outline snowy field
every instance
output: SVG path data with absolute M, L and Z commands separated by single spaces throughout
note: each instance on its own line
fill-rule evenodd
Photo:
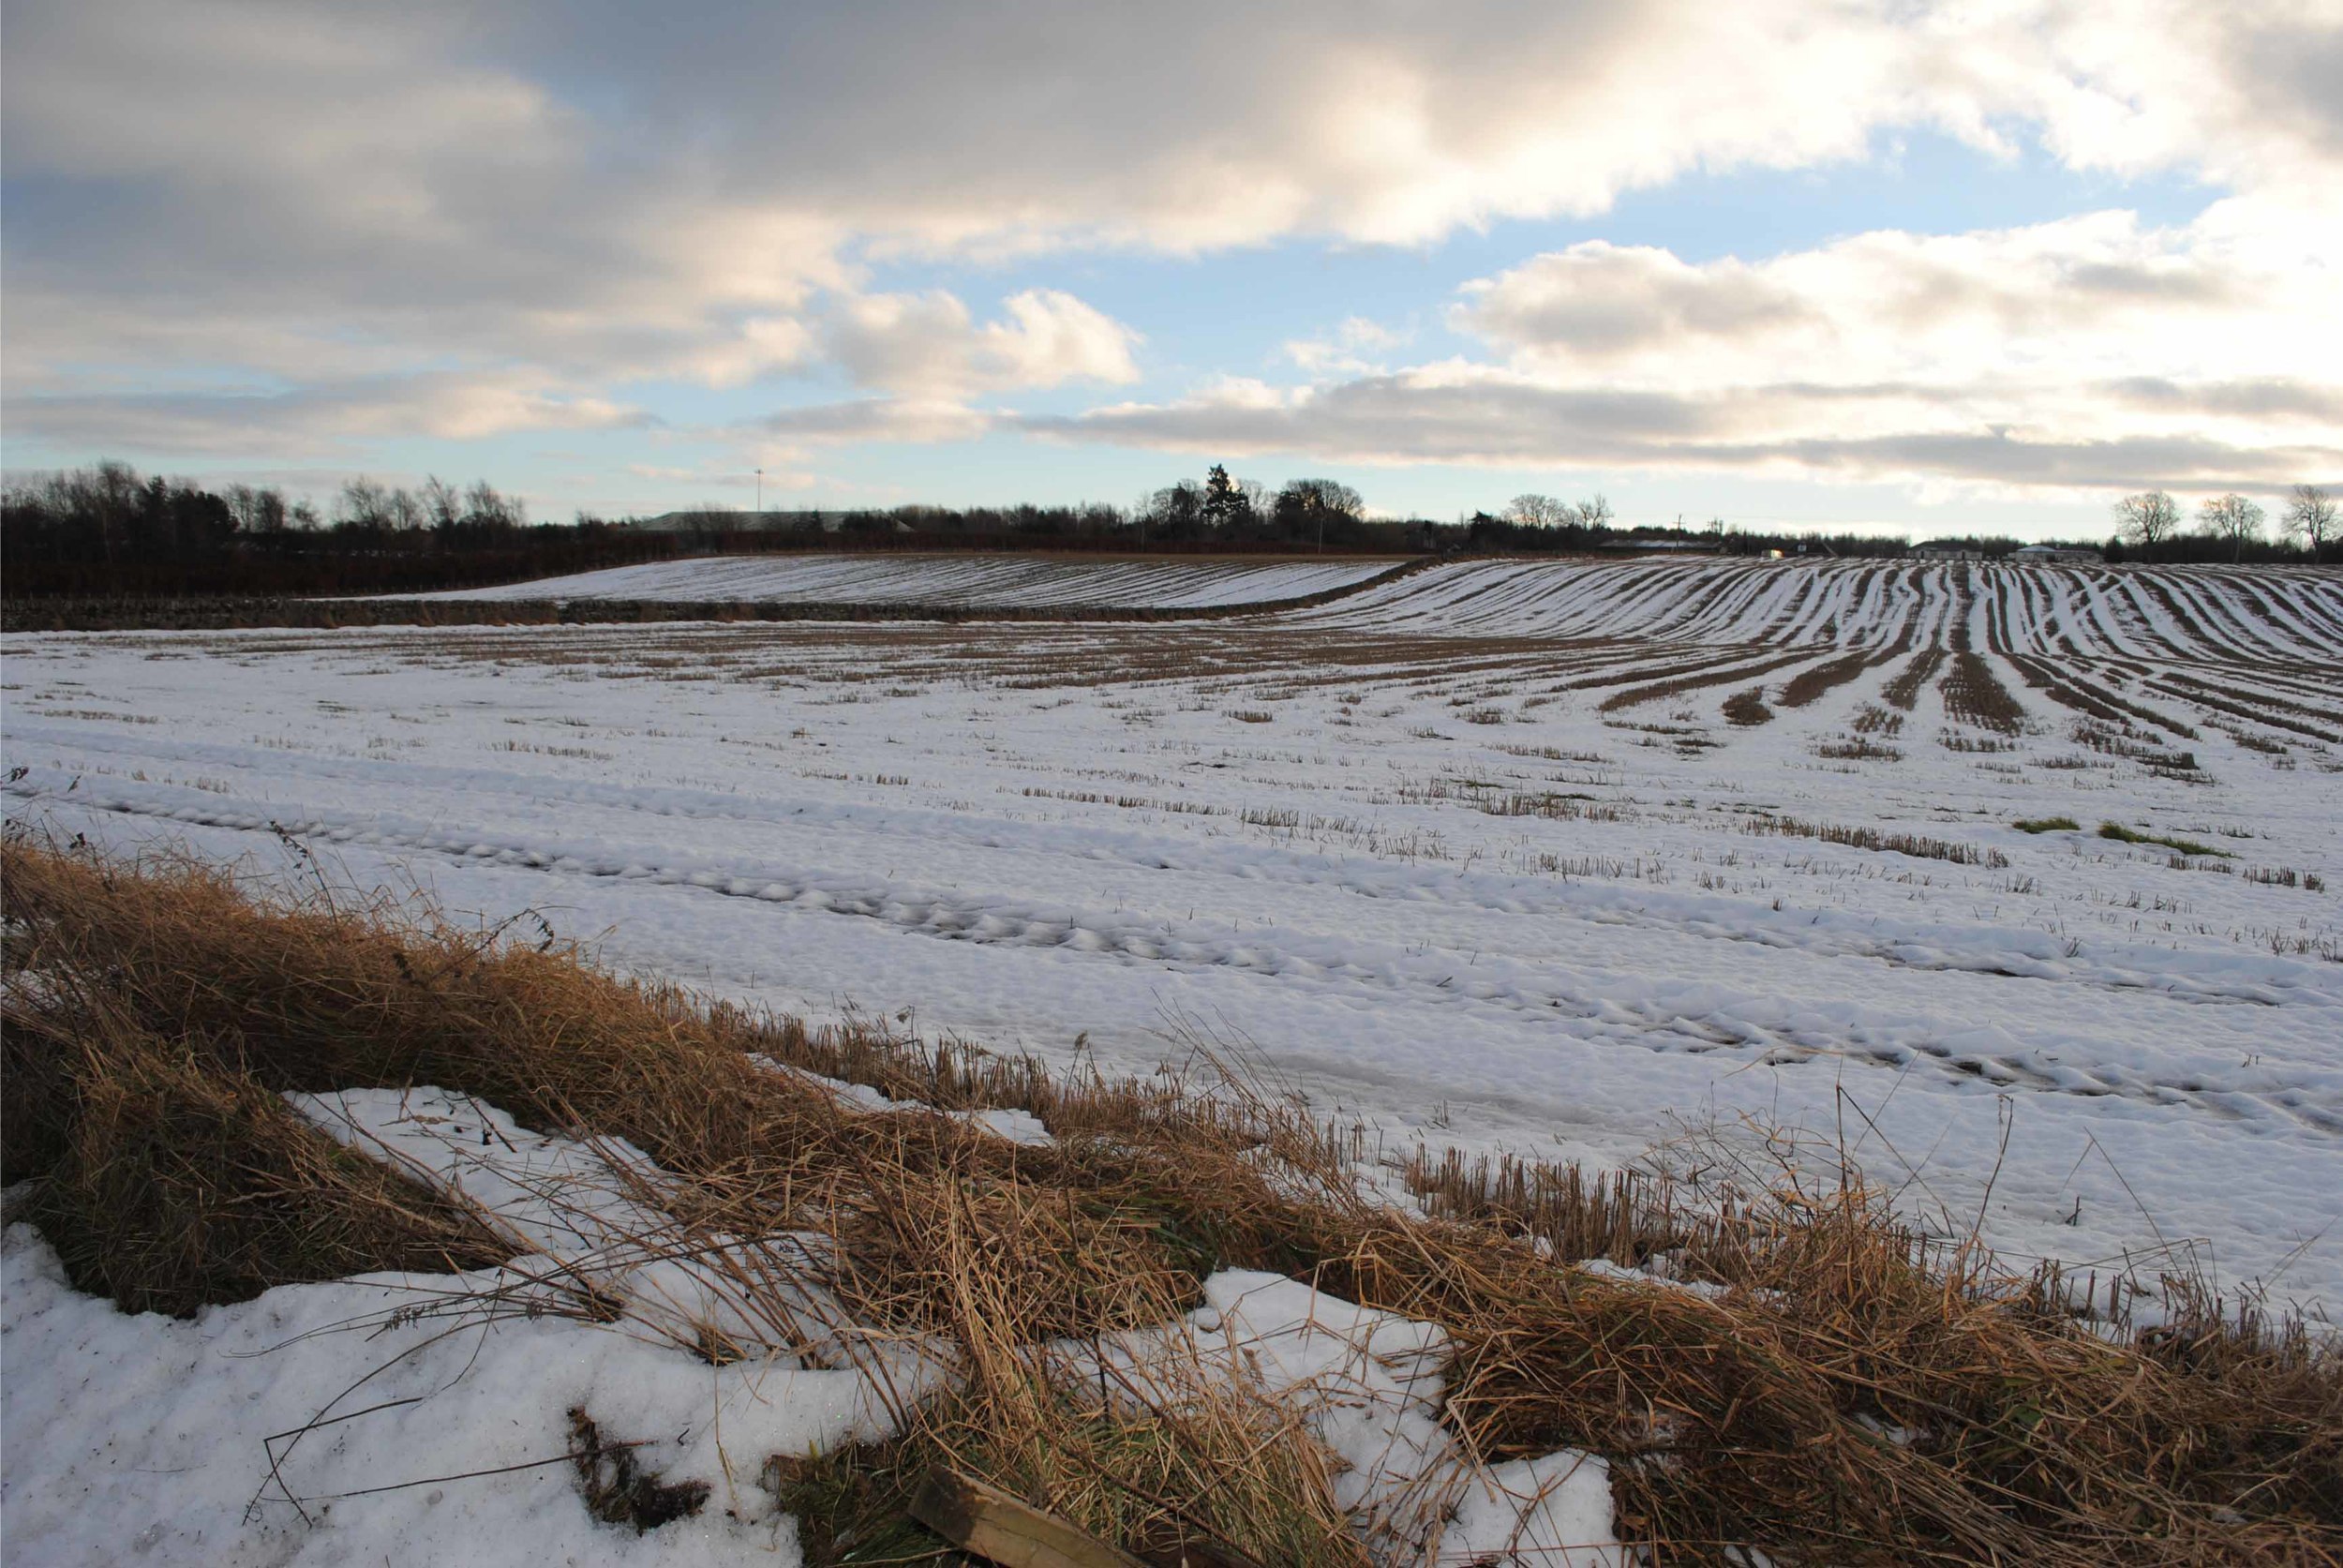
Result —
M 1291 600 L 1363 582 L 1400 563 L 1391 560 L 1273 562 L 1080 560 L 989 555 L 904 554 L 872 556 L 766 556 L 705 558 L 621 567 L 508 586 L 416 596 L 449 600 L 600 599 L 706 602 L 831 603 L 985 606 L 1072 605 L 1165 608 L 1200 608 Z
M 278 824 L 357 882 L 411 881 L 490 920 L 533 906 L 617 964 L 825 1018 L 859 1008 L 1008 1049 L 1147 1067 L 1196 1032 L 1244 1038 L 1318 1103 L 1368 1117 L 1393 1150 L 1417 1140 L 1610 1161 L 1697 1157 L 1705 1135 L 1779 1126 L 1845 1146 L 1918 1222 L 2032 1257 L 2191 1266 L 2288 1300 L 2343 1302 L 2343 585 L 2332 575 L 1676 561 L 1445 565 L 1308 612 L 1190 624 L 586 627 L 15 636 L 7 642 L 7 812 L 126 849 L 167 841 L 265 868 L 286 863 Z M 2186 846 L 2100 838 L 2102 822 Z
M 1248 1042 L 1264 1070 L 1378 1129 L 1369 1141 L 1694 1167 L 1784 1128 L 1818 1161 L 1850 1153 L 1919 1226 L 2107 1269 L 2189 1268 L 2332 1312 L 2343 1296 L 2343 592 L 2334 575 L 1626 561 L 1443 565 L 1309 611 L 1185 624 L 758 625 L 21 635 L 5 642 L 7 814 L 127 852 L 169 844 L 291 877 L 315 874 L 289 844 L 354 884 L 415 886 L 486 921 L 533 908 L 618 965 L 826 1019 L 858 1011 L 1050 1057 L 1142 1070 L 1201 1038 Z M 527 1255 L 597 1258 L 630 1313 L 615 1335 L 557 1316 L 453 1335 L 412 1304 L 529 1285 L 513 1272 L 294 1286 L 180 1323 L 77 1295 L 34 1232 L 11 1226 L 0 1263 L 7 1311 L 7 1530 L 39 1560 L 282 1563 L 402 1560 L 795 1562 L 795 1527 L 727 1456 L 824 1446 L 888 1426 L 860 1374 L 756 1361 L 714 1369 L 661 1337 L 692 1313 L 693 1277 L 590 1235 L 594 1206 L 541 1213 L 546 1172 L 619 1190 L 586 1150 L 522 1130 L 494 1108 L 422 1092 L 313 1098 L 307 1114 L 489 1204 Z M 1441 1475 L 1436 1331 L 1261 1276 L 1221 1275 L 1188 1330 L 1306 1388 L 1366 1507 L 1397 1462 Z M 1616 1565 L 1603 1460 L 1564 1451 L 1466 1483 L 1442 1563 L 1526 1529 L 1533 1561 Z M 716 1488 L 703 1516 L 640 1536 L 591 1524 L 560 1453 L 562 1410 L 588 1396 L 664 1471 Z M 902 597 L 892 560 L 754 563 L 760 570 L 849 569 L 839 597 Z M 1215 590 L 1173 565 L 1122 602 L 1201 603 Z M 258 1436 L 361 1406 L 383 1411 L 262 1451 Z M 352 1393 L 351 1324 L 383 1375 Z

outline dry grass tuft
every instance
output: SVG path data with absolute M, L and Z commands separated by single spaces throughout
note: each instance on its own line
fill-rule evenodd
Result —
M 1800 672 L 1783 686 L 1780 698 L 1782 706 L 1794 709 L 1807 706 L 1839 686 L 1858 678 L 1879 660 L 1870 652 L 1859 651 L 1817 665 Z
M 127 1310 L 189 1315 L 205 1304 L 249 1298 L 277 1285 L 379 1271 L 442 1272 L 494 1265 L 509 1251 L 465 1208 L 376 1162 L 349 1152 L 294 1113 L 278 1096 L 246 1075 L 222 1071 L 206 1052 L 142 1029 L 98 998 L 53 996 L 34 1003 L 13 986 L 0 1010 L 0 1041 L 4 1041 L 7 1180 L 28 1181 L 19 1213 L 48 1234 L 76 1288 L 112 1298 Z
M 1745 727 L 1759 725 L 1769 722 L 1774 715 L 1763 701 L 1764 687 L 1760 686 L 1747 689 L 1725 699 L 1722 706 L 1722 713 L 1733 725 Z
M 1876 852 L 1894 852 L 1917 858 L 1944 860 L 1954 864 L 2005 867 L 2009 863 L 2003 852 L 1989 848 L 1982 851 L 1973 844 L 1926 836 L 1881 830 L 1871 827 L 1816 823 L 1794 817 L 1769 814 L 1748 817 L 1742 830 L 1754 834 L 1774 834 L 1805 838 Z
M 1625 1176 L 1586 1185 L 1576 1173 L 1509 1160 L 1469 1167 L 1452 1158 L 1410 1172 L 1435 1210 L 1532 1241 L 1553 1258 L 1665 1259 L 1676 1276 L 1722 1288 L 1713 1300 L 1583 1283 L 1564 1307 L 1543 1279 L 1478 1281 L 1485 1296 L 1516 1295 L 1517 1307 L 1465 1339 L 1449 1409 L 1491 1455 L 1543 1453 L 1562 1442 L 1630 1457 L 1613 1470 L 1620 1514 L 1693 1561 L 1711 1561 L 1732 1540 L 1791 1543 L 1835 1561 L 2087 1562 L 2343 1561 L 2343 1367 L 2300 1332 L 2226 1321 L 2217 1303 L 2183 1290 L 2174 1322 L 2127 1345 L 2078 1327 L 2071 1284 L 2054 1269 L 2006 1276 L 1977 1247 L 1926 1243 L 1895 1227 L 1860 1185 L 1816 1189 L 1778 1166 L 1772 1188 L 1685 1211 L 1666 1182 Z

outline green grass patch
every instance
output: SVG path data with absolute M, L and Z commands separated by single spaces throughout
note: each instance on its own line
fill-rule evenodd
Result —
M 2079 825 L 2074 819 L 2061 816 L 2035 819 L 2022 819 L 2013 822 L 2012 827 L 2018 830 L 2032 834 L 2057 831 L 2079 830 Z
M 2231 853 L 2191 840 L 2172 836 L 2145 833 L 2112 822 L 2102 822 L 2097 834 L 2103 839 L 2130 844 L 2161 846 L 2184 855 L 2229 859 L 2233 857 Z

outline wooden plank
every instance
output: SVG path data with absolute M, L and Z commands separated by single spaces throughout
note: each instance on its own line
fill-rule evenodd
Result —
M 913 1517 L 959 1548 L 1008 1568 L 1150 1568 L 1141 1561 L 1080 1531 L 1066 1522 L 955 1471 L 936 1471 L 926 1476 L 909 1507 Z

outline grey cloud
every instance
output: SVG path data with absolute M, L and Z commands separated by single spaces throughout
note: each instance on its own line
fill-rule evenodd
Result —
M 1859 477 L 1933 477 L 1982 483 L 2094 489 L 2209 486 L 2272 486 L 2296 482 L 2306 473 L 2329 471 L 2343 456 L 2343 446 L 2247 447 L 2193 436 L 2138 436 L 2106 440 L 2025 439 L 1994 429 L 1972 433 L 1926 432 L 1849 441 L 1815 439 L 1717 450 L 1695 459 L 1733 467 L 1786 460 L 1814 472 Z
M 2343 429 L 2343 388 L 2278 378 L 2188 384 L 2156 377 L 2136 377 L 2111 382 L 2106 391 L 2129 406 L 2163 412 L 2199 413 L 2318 422 Z
M 366 438 L 428 433 L 470 437 L 525 428 L 648 428 L 660 422 L 644 411 L 584 396 L 552 396 L 526 382 L 448 374 L 334 382 L 270 393 L 236 390 L 132 394 L 9 396 L 5 405 L 7 423 L 16 431 L 95 449 L 124 445 L 145 451 L 191 454 L 326 455 Z
M 992 426 L 995 416 L 951 401 L 919 401 L 880 396 L 802 406 L 777 411 L 757 422 L 756 429 L 792 442 L 840 444 L 871 441 L 913 441 L 974 439 Z
M 1513 383 L 1439 387 L 1389 377 L 1345 384 L 1279 408 L 1208 400 L 1159 407 L 1129 406 L 1067 418 L 1021 420 L 1027 431 L 1056 439 L 1244 455 L 1303 453 L 1318 458 L 1374 463 L 1434 462 L 1510 466 L 1803 470 L 1812 475 L 1866 479 L 1930 479 L 2083 488 L 2282 484 L 2343 463 L 2343 443 L 2253 448 L 2202 437 L 2142 436 L 2108 440 L 2013 434 L 2005 429 L 1917 431 L 1867 437 L 1796 436 L 1735 439 L 1760 410 L 1774 423 L 1807 394 L 1801 389 L 1748 388 L 1728 396 L 1557 390 Z
M 1652 441 L 1718 434 L 1728 423 L 1727 411 L 1711 404 L 1657 394 L 1546 389 L 1515 383 L 1429 385 L 1407 377 L 1381 376 L 1325 387 L 1302 402 L 1275 406 L 1218 399 L 1167 406 L 1132 405 L 1074 416 L 1033 416 L 1017 421 L 1019 427 L 1037 435 L 1145 446 L 1246 453 L 1297 452 L 1370 461 L 1416 460 L 1495 463 L 1545 460 L 1557 450 L 1620 454 Z

